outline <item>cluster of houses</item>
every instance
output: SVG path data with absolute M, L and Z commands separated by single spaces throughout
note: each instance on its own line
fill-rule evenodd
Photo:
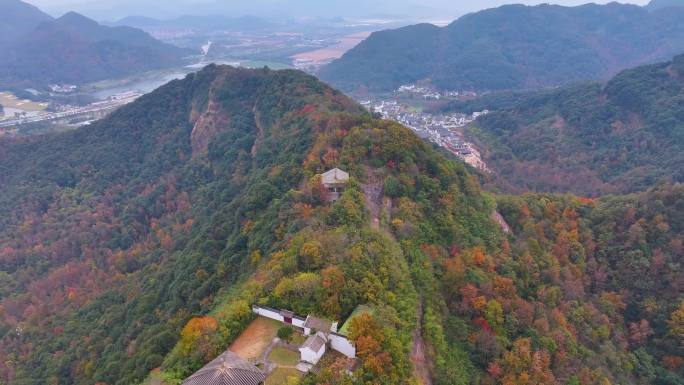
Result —
M 254 306 L 252 310 L 255 314 L 281 322 L 286 325 L 290 325 L 302 331 L 307 338 L 303 344 L 299 347 L 300 357 L 300 361 L 313 365 L 317 364 L 326 352 L 328 348 L 339 352 L 349 358 L 356 358 L 356 350 L 354 344 L 344 335 L 337 332 L 337 322 L 332 322 L 309 315 L 306 318 L 297 316 L 292 312 L 288 310 L 278 310 L 265 307 Z
M 414 131 L 419 136 L 447 150 L 460 158 L 466 163 L 483 171 L 490 172 L 475 146 L 464 138 L 461 128 L 471 123 L 481 116 L 488 114 L 488 109 L 470 114 L 456 113 L 433 114 L 417 110 L 409 105 L 401 103 L 396 100 L 382 100 L 378 102 L 367 101 L 364 105 L 372 112 L 380 114 L 383 119 L 392 120 L 398 122 Z
M 260 306 L 253 306 L 252 311 L 259 316 L 275 320 L 293 327 L 307 337 L 304 343 L 299 347 L 300 357 L 300 364 L 296 367 L 308 370 L 318 363 L 325 354 L 328 349 L 334 350 L 349 358 L 356 358 L 356 349 L 353 343 L 343 334 L 339 333 L 337 329 L 338 323 L 309 315 L 302 317 L 289 310 L 281 310 Z M 182 385 L 262 385 L 268 376 L 266 372 L 232 352 L 228 350 L 186 379 Z
M 415 84 L 407 84 L 401 86 L 393 92 L 397 95 L 405 94 L 422 96 L 421 97 L 426 100 L 439 100 L 443 98 L 448 98 L 452 99 L 455 98 L 459 99 L 468 98 L 473 98 L 477 96 L 477 92 L 469 91 L 445 90 L 440 92 L 435 88 L 431 86 L 422 86 Z

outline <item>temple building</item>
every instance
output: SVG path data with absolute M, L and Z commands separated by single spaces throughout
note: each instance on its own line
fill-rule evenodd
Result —
M 267 377 L 266 373 L 250 363 L 230 351 L 226 351 L 185 380 L 181 385 L 262 385 Z
M 346 186 L 349 182 L 349 175 L 348 173 L 337 168 L 335 168 L 322 174 L 321 175 L 321 181 L 324 186 L 327 190 L 328 194 L 328 200 L 332 202 L 339 200 Z

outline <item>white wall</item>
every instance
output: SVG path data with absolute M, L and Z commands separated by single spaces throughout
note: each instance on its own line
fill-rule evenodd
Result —
M 318 351 L 320 352 L 315 352 L 309 348 L 300 348 L 301 360 L 304 361 L 314 364 L 314 365 L 318 363 L 318 362 L 326 351 L 325 346 L 324 346 Z
M 337 351 L 341 353 L 350 358 L 356 358 L 355 352 L 356 354 L 355 346 L 346 338 L 340 335 L 336 334 L 330 334 L 328 338 L 329 338 L 330 346 L 332 349 Z
M 254 313 L 264 317 L 276 320 L 280 322 L 284 322 L 284 317 L 277 311 L 260 307 L 258 307 L 254 306 L 252 309 Z
M 252 310 L 254 313 L 264 317 L 276 320 L 285 323 L 285 320 L 278 310 L 256 306 L 252 306 Z M 292 325 L 296 327 L 303 328 L 306 320 L 295 315 L 292 319 Z
M 302 328 L 304 327 L 305 319 L 301 319 L 296 317 L 293 317 L 292 320 L 292 325 L 298 327 Z

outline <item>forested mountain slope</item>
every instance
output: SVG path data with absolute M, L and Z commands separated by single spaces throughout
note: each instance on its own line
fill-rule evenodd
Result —
M 141 30 L 129 27 L 106 27 L 73 11 L 57 19 L 44 22 L 23 34 L 16 36 L 3 50 L 3 54 L 0 58 L 0 87 L 39 87 L 54 83 L 81 84 L 99 80 L 114 78 L 181 64 L 183 57 L 193 52 L 160 42 Z
M 560 85 L 579 80 L 606 79 L 623 69 L 667 59 L 684 51 L 684 8 L 671 8 L 651 11 L 634 5 L 611 3 L 604 5 L 590 4 L 574 7 L 566 7 L 546 4 L 537 6 L 508 5 L 467 15 L 442 28 L 426 24 L 375 33 L 340 59 L 323 68 L 320 74 L 321 78 L 346 91 L 354 91 L 367 88 L 373 91 L 395 90 L 400 85 L 427 79 L 441 89 L 464 90 L 490 90 L 539 88 Z
M 254 303 L 342 320 L 360 303 L 374 308 L 372 315 L 352 324 L 350 335 L 356 345 L 360 363 L 351 378 L 335 363 L 303 379 L 302 384 L 413 384 L 410 353 L 418 320 L 427 346 L 428 371 L 435 384 L 675 384 L 681 382 L 684 309 L 681 266 L 684 192 L 681 185 L 667 186 L 639 195 L 591 200 L 555 195 L 494 196 L 484 193 L 463 165 L 448 160 L 400 124 L 372 119 L 359 105 L 309 76 L 295 71 L 248 70 L 213 66 L 165 86 L 93 125 L 63 134 L 0 142 L 0 259 L 2 299 L 0 353 L 3 381 L 9 384 L 131 384 L 141 382 L 153 368 L 167 384 L 176 384 L 226 348 L 253 318 L 249 307 Z M 351 182 L 339 202 L 329 204 L 318 174 L 335 166 L 350 172 Z M 514 231 L 508 235 L 492 217 L 497 208 Z
M 593 83 L 570 86 L 556 90 L 527 94 L 495 95 L 471 102 L 453 104 L 449 109 L 488 108 L 496 111 L 475 122 L 468 131 L 482 150 L 485 159 L 493 169 L 499 180 L 499 186 L 509 191 L 543 191 L 572 192 L 585 195 L 642 191 L 661 181 L 684 182 L 684 56 L 678 56 L 672 61 L 624 71 L 605 84 Z
M 158 29 L 184 29 L 206 31 L 226 30 L 237 31 L 249 31 L 269 29 L 278 26 L 268 21 L 255 16 L 229 17 L 220 15 L 202 16 L 185 15 L 168 20 L 162 20 L 141 16 L 132 16 L 126 17 L 113 23 L 113 25 L 120 26 L 128 26 L 142 29 L 148 31 Z
M 0 0 L 0 8 L 3 12 L 0 12 L 0 47 L 8 43 L 12 43 L 14 39 L 24 34 L 29 32 L 43 22 L 51 21 L 52 17 L 33 6 L 27 3 L 17 0 Z
M 176 341 L 180 327 L 192 315 L 210 310 L 216 292 L 240 278 L 238 272 L 248 266 L 247 255 L 258 247 L 268 251 L 275 240 L 275 201 L 301 181 L 301 164 L 307 148 L 311 146 L 314 125 L 306 118 L 307 105 L 316 106 L 309 111 L 362 112 L 360 107 L 304 74 L 289 72 L 250 71 L 210 67 L 200 73 L 172 83 L 113 114 L 105 120 L 70 133 L 14 142 L 4 142 L 0 147 L 0 171 L 3 290 L 2 350 L 5 382 L 23 384 L 42 383 L 51 378 L 62 383 L 92 383 L 93 379 L 111 384 L 132 384 L 146 375 Z M 248 235 L 242 227 L 259 215 L 267 223 Z

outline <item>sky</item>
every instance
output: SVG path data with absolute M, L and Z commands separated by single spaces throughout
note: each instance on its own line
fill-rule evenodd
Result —
M 168 18 L 184 14 L 192 14 L 196 15 L 221 13 L 232 16 L 241 16 L 247 14 L 268 17 L 332 17 L 337 16 L 359 18 L 453 19 L 466 13 L 510 3 L 540 4 L 550 1 L 500 0 L 162 0 L 24 0 L 55 16 L 72 10 L 100 20 L 112 20 L 131 15 L 141 15 L 159 18 Z M 551 2 L 564 5 L 577 5 L 589 2 L 586 0 L 557 0 Z M 649 0 L 623 0 L 622 2 L 644 5 Z M 608 1 L 595 1 L 602 4 Z

